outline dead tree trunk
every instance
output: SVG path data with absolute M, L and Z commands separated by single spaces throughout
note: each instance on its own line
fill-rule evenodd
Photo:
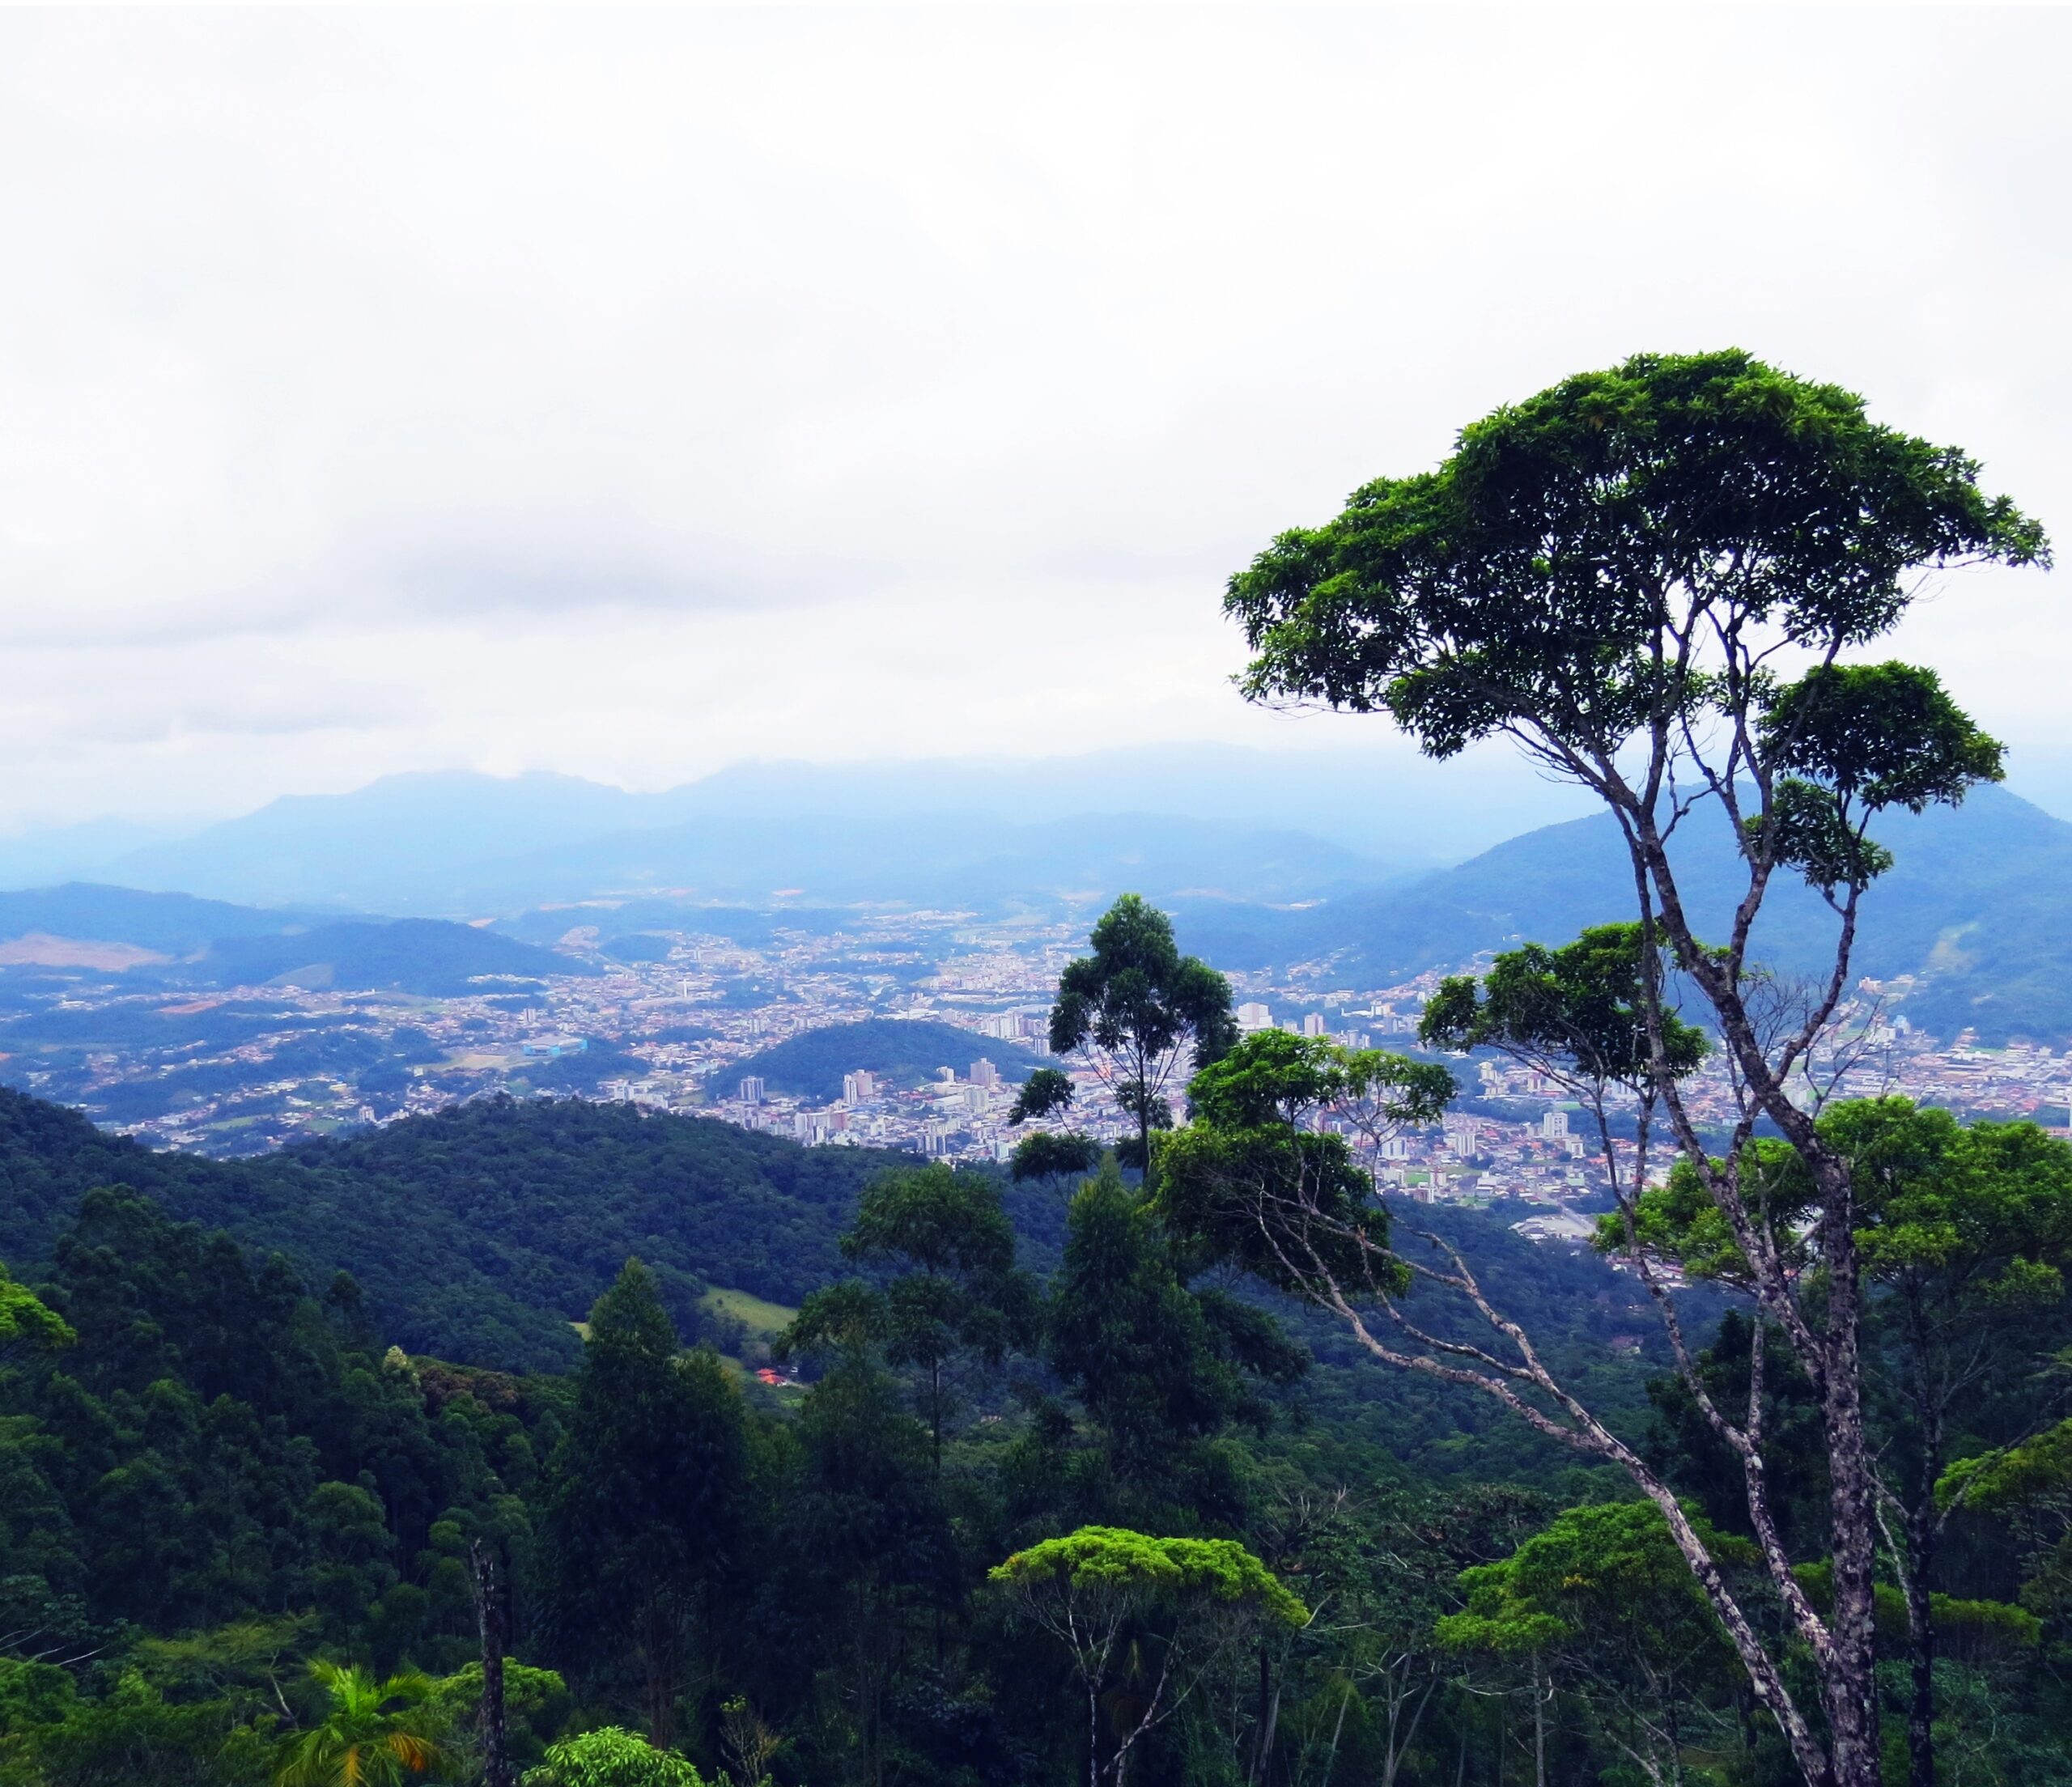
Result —
M 504 1671 L 506 1608 L 501 1593 L 495 1551 L 478 1538 L 470 1547 L 470 1564 L 481 1645 L 483 1680 L 481 1717 L 485 1787 L 514 1787 L 507 1747 Z

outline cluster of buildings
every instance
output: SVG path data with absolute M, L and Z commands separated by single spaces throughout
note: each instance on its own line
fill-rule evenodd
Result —
M 786 1136 L 805 1144 L 904 1148 L 926 1156 L 1004 1160 L 1012 1151 L 1013 1136 L 1007 1122 L 1016 1092 L 991 1060 L 983 1056 L 971 1062 L 964 1074 L 946 1065 L 921 1085 L 904 1087 L 860 1067 L 843 1075 L 841 1097 L 825 1103 L 770 1093 L 762 1076 L 744 1076 L 729 1097 L 721 1097 L 702 1110 L 745 1127 Z
M 213 1002 L 276 1014 L 278 1032 L 258 1029 L 220 1051 L 99 1048 L 62 1074 L 32 1068 L 23 1078 L 151 1143 L 214 1153 L 245 1152 L 501 1092 L 626 1100 L 657 1110 L 701 1114 L 812 1145 L 866 1146 L 974 1162 L 1004 1160 L 1024 1131 L 1008 1122 L 1021 1063 L 1047 1055 L 1047 1017 L 1059 974 L 1082 944 L 1077 927 L 1033 920 L 977 923 L 967 915 L 919 913 L 843 928 L 778 929 L 754 944 L 686 930 L 669 938 L 665 960 L 625 964 L 597 951 L 598 924 L 573 925 L 561 942 L 606 971 L 554 979 L 529 998 L 499 992 L 444 999 L 274 989 Z M 1536 1240 L 1577 1241 L 1609 1199 L 1600 1144 L 1560 1081 L 1498 1058 L 1459 1063 L 1463 1101 L 1441 1124 L 1353 1140 L 1384 1187 L 1411 1201 L 1514 1200 L 1529 1208 L 1517 1225 Z M 1968 1034 L 1946 1044 L 1915 1030 L 1869 985 L 1841 1014 L 1841 1042 L 1828 1063 L 1841 1093 L 1892 1092 L 1975 1115 L 2025 1117 L 2065 1126 L 2072 1054 L 2021 1043 L 1988 1050 Z M 968 1035 L 970 1046 L 919 1080 L 897 1080 L 860 1059 L 842 1075 L 839 1097 L 805 1099 L 773 1091 L 752 1059 L 792 1036 L 867 1019 L 930 1019 Z M 1358 1046 L 1406 1046 L 1437 974 L 1380 990 L 1331 989 L 1322 966 L 1282 976 L 1235 975 L 1242 1029 L 1276 1026 Z M 1132 1127 L 1089 1063 L 1057 1060 L 1076 1085 L 1070 1127 L 1106 1141 Z M 1716 1061 L 1688 1083 L 1700 1122 L 1724 1126 L 1734 1118 L 1733 1089 Z M 111 1117 L 151 1081 L 172 1086 L 185 1074 L 198 1089 L 141 1118 Z M 314 1035 L 340 1040 L 338 1071 L 282 1068 Z M 1187 1077 L 1181 1062 L 1166 1090 L 1177 1104 Z M 1621 1176 L 1633 1171 L 1631 1143 L 1622 1143 Z

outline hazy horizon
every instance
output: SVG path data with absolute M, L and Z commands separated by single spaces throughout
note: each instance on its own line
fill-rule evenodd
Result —
M 2072 451 L 2057 419 L 2072 359 L 2060 321 L 2072 251 L 2046 221 L 2072 129 L 2054 91 L 2072 26 L 2059 12 L 1205 13 L 1201 12 L 58 13 L 0 15 L 0 222 L 15 252 L 0 303 L 0 630 L 14 673 L 0 824 L 220 817 L 405 770 L 555 771 L 629 787 L 672 787 L 741 760 L 925 761 L 1215 741 L 1273 751 L 1373 749 L 1420 786 L 1424 772 L 1379 722 L 1259 712 L 1234 692 L 1242 643 L 1219 613 L 1222 583 L 1282 527 L 1328 516 L 1364 480 L 1433 464 L 1463 423 L 1572 372 L 1645 350 L 1740 346 L 1866 393 L 1875 417 L 1978 455 L 1988 483 L 2049 524 L 2072 509 Z M 1951 575 L 1879 651 L 1931 661 L 2011 755 L 2016 789 L 2072 812 L 2072 733 L 2051 668 L 2064 637 L 2040 573 Z M 1524 786 L 1495 760 L 1431 772 L 1438 804 L 1504 807 Z

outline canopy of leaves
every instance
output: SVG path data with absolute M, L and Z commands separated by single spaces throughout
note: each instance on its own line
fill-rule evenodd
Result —
M 1889 1284 L 1916 1274 L 1962 1275 L 1969 1290 L 2001 1300 L 2051 1301 L 2062 1295 L 2061 1265 L 2072 1251 L 2072 1146 L 2027 1122 L 1960 1124 L 1947 1111 L 1891 1097 L 1838 1102 L 1819 1118 L 1820 1134 L 1850 1162 L 1858 1253 L 1868 1273 Z M 1743 1283 L 1748 1270 L 1726 1218 L 1688 1161 L 1677 1161 L 1666 1185 L 1644 1192 L 1635 1212 L 1642 1245 L 1681 1263 L 1693 1276 Z M 1798 1154 L 1781 1142 L 1758 1138 L 1746 1147 L 1737 1167 L 1742 1196 L 1785 1257 L 1805 1259 L 1817 1204 L 1811 1180 Z M 1600 1220 L 1599 1246 L 1624 1245 L 1624 1226 L 1614 1216 Z
M 51 1351 L 70 1345 L 77 1338 L 70 1326 L 27 1288 L 15 1281 L 3 1264 L 0 1266 L 0 1357 L 16 1349 Z
M 1819 654 L 1868 641 L 1891 626 L 1907 604 L 1910 575 L 1924 567 L 1988 559 L 2018 565 L 2048 560 L 2043 531 L 2003 499 L 1983 495 L 1973 460 L 1870 422 L 1861 398 L 1836 387 L 1801 380 L 1732 350 L 1691 355 L 1640 355 L 1606 371 L 1580 375 L 1469 427 L 1437 471 L 1365 486 L 1334 521 L 1284 533 L 1229 584 L 1226 604 L 1257 653 L 1245 681 L 1252 696 L 1310 698 L 1361 712 L 1384 708 L 1432 754 L 1446 758 L 1498 731 L 1522 726 L 1586 751 L 1602 752 L 1660 713 L 1674 721 L 1746 693 L 1714 688 L 1686 652 L 1694 614 L 1720 630 L 1766 626 Z M 1877 771 L 1915 787 L 1910 768 Z
M 1514 1656 L 1607 1642 L 1657 1658 L 1710 1648 L 1722 1663 L 1730 1661 L 1725 1635 L 1672 1539 L 1661 1510 L 1650 1502 L 1626 1502 L 1569 1509 L 1501 1562 L 1471 1568 L 1461 1575 L 1467 1606 L 1437 1623 L 1438 1641 L 1450 1648 Z M 1717 1557 L 1747 1548 L 1705 1527 L 1700 1531 Z
M 1070 1106 L 1074 1097 L 1074 1087 L 1068 1076 L 1055 1068 L 1045 1068 L 1036 1069 L 1020 1089 L 1007 1119 L 1012 1126 L 1047 1117 Z
M 1306 1622 L 1309 1611 L 1250 1551 L 1232 1540 L 1155 1537 L 1125 1529 L 1090 1526 L 1016 1552 L 990 1573 L 992 1581 L 1033 1593 L 1051 1592 L 1088 1600 L 1123 1601 L 1135 1605 L 1178 1607 L 1194 1602 L 1244 1606 L 1255 1609 L 1270 1623 L 1293 1628 Z
M 1599 1085 L 1640 1086 L 1648 1077 L 1652 1051 L 1646 1014 L 1645 936 L 1637 922 L 1591 927 L 1573 942 L 1554 949 L 1535 944 L 1497 955 L 1479 987 L 1473 976 L 1449 977 L 1427 1004 L 1419 1038 L 1429 1046 L 1458 1050 L 1494 1048 Z M 1671 1072 L 1682 1076 L 1694 1070 L 1707 1051 L 1705 1034 L 1668 1010 L 1658 1020 L 1662 1051 Z
M 1191 1042 L 1198 1063 L 1215 1059 L 1236 1039 L 1229 983 L 1199 959 L 1179 953 L 1170 919 L 1134 894 L 1124 894 L 1095 925 L 1090 936 L 1090 954 L 1076 959 L 1064 968 L 1050 1022 L 1050 1045 L 1060 1055 L 1088 1045 L 1150 1062 L 1185 1041 Z
M 1103 1150 L 1101 1144 L 1091 1137 L 1038 1130 L 1024 1136 L 1017 1143 L 1010 1159 L 1010 1174 L 1017 1182 L 1072 1177 L 1091 1173 L 1099 1165 Z
M 636 1610 L 673 1607 L 724 1571 L 741 1523 L 747 1449 L 741 1397 L 708 1348 L 683 1356 L 650 1273 L 635 1259 L 593 1308 L 567 1438 L 553 1458 L 544 1522 L 555 1563 L 549 1591 L 558 1636 L 567 1654 L 583 1655 Z
M 1269 1125 L 1296 1126 L 1323 1109 L 1370 1103 L 1379 1121 L 1391 1123 L 1435 1121 L 1458 1089 L 1445 1067 L 1378 1050 L 1347 1048 L 1321 1038 L 1298 1037 L 1284 1030 L 1267 1029 L 1245 1038 L 1223 1057 L 1199 1070 L 1187 1089 L 1195 1119 L 1227 1131 L 1248 1130 Z
M 1159 1212 L 1188 1242 L 1280 1288 L 1295 1291 L 1327 1276 L 1348 1288 L 1397 1291 L 1407 1284 L 1406 1269 L 1388 1253 L 1388 1219 L 1344 1135 L 1304 1127 L 1320 1110 L 1361 1104 L 1378 1122 L 1429 1121 L 1443 1110 L 1457 1088 L 1446 1068 L 1377 1051 L 1347 1050 L 1325 1041 L 1267 1030 L 1246 1038 L 1224 1059 L 1199 1072 L 1189 1089 L 1195 1114 L 1189 1126 L 1157 1140 Z
M 705 1787 L 702 1776 L 690 1764 L 676 1755 L 656 1750 L 641 1736 L 622 1728 L 607 1726 L 573 1737 L 550 1747 L 543 1764 L 524 1775 L 522 1787 Z
M 1182 1255 L 1149 1204 L 1127 1187 L 1111 1158 L 1072 1199 L 1065 1256 L 1051 1298 L 1047 1351 L 1050 1365 L 1078 1394 L 1106 1441 L 1110 1469 L 1130 1485 L 1162 1487 L 1195 1462 L 1202 1443 L 1234 1421 L 1263 1427 L 1269 1414 L 1258 1387 L 1261 1382 L 1288 1382 L 1301 1375 L 1308 1359 L 1263 1313 L 1229 1296 L 1192 1289 L 1183 1276 Z

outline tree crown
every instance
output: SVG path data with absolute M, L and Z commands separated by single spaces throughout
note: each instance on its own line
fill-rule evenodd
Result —
M 1331 523 L 1285 533 L 1230 584 L 1225 604 L 1258 654 L 1243 681 L 1250 696 L 1306 698 L 1361 712 L 1386 708 L 1433 756 L 1452 756 L 1475 740 L 1521 726 L 1596 753 L 1662 715 L 1684 719 L 1738 693 L 1711 681 L 1692 652 L 1701 629 L 1734 635 L 1763 627 L 1823 656 L 1887 631 L 1907 605 L 1909 575 L 1924 568 L 1979 561 L 2044 564 L 2049 551 L 2040 527 L 1978 486 L 1979 465 L 1964 454 L 1871 422 L 1855 394 L 1781 373 L 1737 350 L 1696 355 L 1638 355 L 1610 370 L 1578 376 L 1463 430 L 1454 452 L 1436 471 L 1365 485 Z

